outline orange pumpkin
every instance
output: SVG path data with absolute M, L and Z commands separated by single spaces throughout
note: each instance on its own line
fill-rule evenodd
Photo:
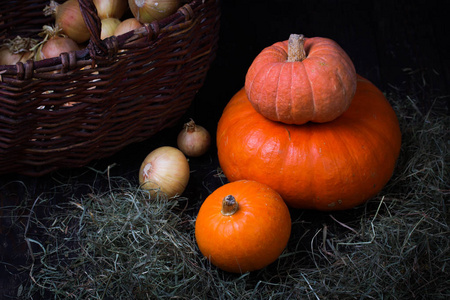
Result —
M 289 239 L 291 230 L 291 222 L 289 210 L 280 195 L 266 185 L 253 181 L 243 181 L 224 184 L 209 195 L 200 208 L 195 225 L 195 235 L 198 246 L 203 255 L 210 260 L 212 264 L 226 271 L 236 273 L 243 273 L 263 268 L 276 260 L 285 248 Z
M 392 108 L 382 93 L 371 82 L 359 76 L 357 89 L 351 106 L 343 115 L 331 122 L 323 123 L 309 123 L 302 125 L 290 125 L 268 120 L 253 109 L 243 89 L 234 96 L 224 110 L 218 125 L 217 136 L 218 158 L 224 173 L 230 181 L 245 179 L 258 181 L 266 184 L 278 192 L 289 206 L 297 208 L 325 210 L 339 210 L 352 208 L 365 202 L 379 192 L 391 177 L 399 154 L 401 143 L 401 135 L 398 120 Z
M 248 70 L 245 80 L 245 88 L 247 95 L 255 110 L 269 119 L 289 124 L 303 124 L 309 121 L 322 123 L 332 121 L 348 109 L 353 98 L 356 88 L 356 72 L 352 61 L 341 47 L 331 39 L 318 37 L 310 38 L 305 38 L 301 35 L 291 35 L 289 41 L 278 42 L 264 49 L 255 59 Z

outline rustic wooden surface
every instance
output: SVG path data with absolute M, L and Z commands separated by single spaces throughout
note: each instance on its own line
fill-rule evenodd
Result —
M 103 171 L 112 165 L 111 176 L 123 176 L 135 181 L 140 163 L 147 153 L 158 146 L 175 145 L 176 135 L 179 131 L 182 123 L 192 117 L 199 124 L 203 125 L 214 135 L 219 117 L 228 100 L 243 86 L 245 74 L 253 59 L 263 48 L 281 40 L 286 40 L 291 32 L 302 33 L 306 36 L 319 36 L 328 37 L 337 41 L 353 60 L 358 73 L 372 81 L 384 92 L 392 91 L 418 99 L 420 109 L 426 112 L 437 98 L 443 103 L 442 107 L 448 111 L 450 74 L 449 47 L 444 46 L 448 41 L 449 33 L 446 12 L 440 1 L 433 0 L 407 1 L 345 0 L 341 1 L 323 0 L 314 1 L 280 0 L 276 1 L 236 0 L 222 1 L 222 18 L 220 39 L 217 57 L 208 74 L 206 82 L 178 127 L 166 130 L 148 141 L 128 147 L 116 155 L 92 163 L 89 167 Z M 13 229 L 13 222 L 25 222 L 14 217 L 15 212 L 1 208 L 17 204 L 26 194 L 34 199 L 44 192 L 50 192 L 63 181 L 70 179 L 73 185 L 92 184 L 99 175 L 87 168 L 67 170 L 61 170 L 40 178 L 32 178 L 11 174 L 0 176 L 0 289 L 8 295 L 14 295 L 20 283 L 27 275 L 14 267 L 27 261 L 26 246 L 23 242 L 21 233 Z M 185 194 L 193 204 L 198 206 L 209 193 L 220 185 L 222 179 L 217 176 L 218 164 L 214 144 L 209 153 L 202 158 L 190 160 L 192 172 L 188 189 Z M 55 202 L 64 201 L 66 195 L 55 194 Z

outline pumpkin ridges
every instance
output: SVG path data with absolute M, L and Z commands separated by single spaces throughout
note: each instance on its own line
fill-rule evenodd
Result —
M 292 190 L 291 187 L 292 183 L 291 178 L 297 178 L 295 184 L 304 192 L 302 196 L 308 197 L 313 197 L 316 189 L 313 189 L 316 170 L 313 166 L 315 161 L 309 154 L 314 145 L 300 142 L 298 137 L 293 133 L 289 143 L 286 139 L 286 145 L 282 146 L 288 148 L 288 153 L 293 153 L 290 155 L 286 155 L 283 160 L 283 172 L 280 186 L 280 190 L 287 191 L 286 197 L 289 199 L 296 197 L 297 192 Z M 309 130 L 310 124 L 300 125 L 305 127 L 302 138 L 306 140 L 312 140 L 315 131 Z M 311 171 L 307 172 L 303 172 L 302 168 L 296 168 L 291 171 L 286 172 L 285 170 L 290 170 L 293 164 L 304 167 Z M 292 127 L 296 125 L 288 125 L 288 126 L 292 132 Z M 292 162 L 294 158 L 296 162 Z
M 353 186 L 352 182 L 352 178 L 358 178 L 359 181 L 364 182 L 370 179 L 370 169 L 374 166 L 379 166 L 382 162 L 376 151 L 373 152 L 374 156 L 366 155 L 363 160 L 361 151 L 368 151 L 365 149 L 374 149 L 374 147 L 378 147 L 377 143 L 370 142 L 373 137 L 372 132 L 367 132 L 367 128 L 363 127 L 360 127 L 356 130 L 353 129 L 353 134 L 350 139 L 345 137 L 348 135 L 342 134 L 337 134 L 336 137 L 342 148 L 346 149 L 346 154 L 343 155 L 349 160 L 348 164 L 352 165 L 351 175 L 347 176 L 339 176 L 340 182 L 339 186 L 342 186 L 341 195 L 348 195 L 349 191 L 345 188 Z M 373 195 L 370 190 L 363 189 L 359 193 L 352 196 L 346 196 L 346 199 L 349 206 L 354 206 L 358 205 L 359 199 L 372 197 Z M 355 141 L 359 141 L 362 140 L 358 145 L 359 146 L 348 147 L 349 144 L 355 144 Z M 347 171 L 346 168 L 341 166 L 344 171 Z M 347 183 L 346 179 L 351 181 Z
M 328 65 L 330 61 L 338 61 L 342 64 L 344 64 L 347 66 L 339 72 L 333 72 L 334 75 L 338 77 L 340 82 L 340 88 L 336 89 L 341 91 L 346 94 L 354 95 L 356 88 L 355 84 L 352 89 L 347 89 L 347 86 L 343 83 L 351 80 L 356 82 L 356 72 L 353 64 L 348 56 L 343 52 L 333 52 L 329 51 L 329 52 L 325 54 L 320 53 L 325 51 L 321 50 L 318 51 L 313 51 L 309 57 L 310 60 L 317 59 L 321 59 L 323 65 Z M 346 107 L 342 111 L 342 112 L 346 110 L 350 104 L 349 102 Z M 329 69 L 334 69 L 336 66 L 330 66 Z M 310 68 L 313 69 L 313 67 Z
M 314 93 L 313 86 L 311 79 L 307 71 L 305 64 L 301 64 L 300 67 L 304 69 L 303 70 L 302 75 L 303 73 L 306 79 L 305 81 L 309 84 L 303 84 L 303 88 L 302 91 L 303 95 L 310 93 L 311 93 L 312 97 L 310 99 L 310 114 L 311 118 L 304 118 L 298 122 L 302 123 L 306 123 L 309 119 L 315 119 L 317 112 L 317 108 L 316 106 Z M 304 115 L 308 116 L 309 115 L 305 113 Z M 307 91 L 306 87 L 308 87 Z
M 344 152 L 342 149 L 346 149 L 347 154 L 341 153 L 341 155 L 354 162 L 345 162 L 353 167 L 353 173 L 363 182 L 370 180 L 371 176 L 378 176 L 386 173 L 385 166 L 392 166 L 396 162 L 390 160 L 391 156 L 382 156 L 381 152 L 373 151 L 371 156 L 366 157 L 364 161 L 361 160 L 361 151 L 360 147 L 367 149 L 378 149 L 376 148 L 389 149 L 385 152 L 395 152 L 393 148 L 392 141 L 386 140 L 385 136 L 381 134 L 379 126 L 375 126 L 364 118 L 356 118 L 353 123 L 345 124 L 345 135 L 342 131 L 334 130 L 333 138 L 340 144 L 341 149 L 340 151 Z M 363 198 L 368 198 L 373 196 L 377 193 L 369 189 L 361 192 L 353 197 L 347 197 L 347 203 L 358 203 L 358 199 Z M 347 182 L 341 181 L 337 185 L 343 187 L 349 186 Z M 379 169 L 375 174 L 371 174 L 371 167 L 375 167 Z M 341 194 L 348 194 L 347 190 L 343 190 Z M 336 120 L 335 125 L 339 127 L 339 120 Z M 317 186 L 316 191 L 320 190 L 323 187 Z M 387 183 L 388 178 L 385 182 L 383 181 L 381 185 Z M 345 176 L 336 178 L 342 180 Z M 339 169 L 346 171 L 345 167 Z M 352 145 L 352 147 L 347 147 L 347 145 Z M 329 137 L 325 138 L 330 141 Z
M 281 71 L 277 69 L 280 67 L 279 61 L 283 61 L 287 57 L 287 53 L 282 46 L 283 42 L 279 42 L 270 47 L 266 47 L 264 54 L 259 57 L 255 58 L 255 62 L 256 61 L 268 60 L 267 67 L 261 64 L 256 65 L 261 67 L 253 69 L 252 72 L 248 72 L 247 75 L 251 83 L 248 88 L 249 95 L 255 99 L 254 103 L 255 107 L 258 111 L 262 111 L 267 109 L 267 105 L 273 105 L 273 103 L 266 103 L 268 102 L 267 98 L 275 98 L 275 105 L 277 102 L 278 94 L 274 91 L 265 89 L 265 86 L 258 86 L 254 87 L 252 83 L 256 82 L 260 83 L 271 78 L 277 78 Z M 255 89 L 260 90 L 267 90 L 260 95 L 254 95 Z M 277 116 L 279 112 L 275 112 L 273 116 Z M 279 71 L 274 73 L 274 69 Z
M 335 140 L 337 139 L 335 135 L 328 131 L 321 132 L 317 132 L 313 130 L 309 130 L 311 135 L 310 139 L 317 140 L 317 143 L 313 143 L 307 144 L 308 148 L 306 151 L 307 155 L 308 172 L 305 172 L 304 177 L 310 176 L 311 178 L 309 186 L 304 184 L 302 190 L 309 191 L 303 196 L 312 198 L 312 203 L 306 208 L 313 208 L 316 206 L 315 202 L 324 200 L 317 197 L 318 194 L 336 193 L 337 189 L 342 185 L 339 177 L 339 180 L 334 179 L 332 173 L 327 171 L 335 168 L 339 165 L 333 150 Z
M 330 61 L 339 61 L 339 63 L 345 63 L 345 68 L 341 71 L 351 74 L 354 80 L 356 80 L 356 72 L 353 63 L 350 58 L 338 44 L 334 41 L 330 39 L 324 38 L 307 38 L 305 42 L 305 46 L 308 58 L 320 58 L 326 61 L 329 65 Z M 336 51 L 335 52 L 336 48 L 343 51 Z
M 286 103 L 282 100 L 287 96 L 283 94 L 279 91 L 284 91 L 287 89 L 286 86 L 292 86 L 290 72 L 284 72 L 284 67 L 285 69 L 286 64 L 278 64 L 279 72 L 278 76 L 273 78 L 278 78 L 277 83 L 277 88 L 273 91 L 277 94 L 273 97 L 275 104 L 275 108 L 274 115 L 279 119 L 280 117 L 290 119 L 289 115 L 284 116 L 283 112 L 290 110 L 283 107 L 284 106 L 291 107 L 290 103 Z M 263 103 L 270 103 L 271 104 L 269 99 L 264 99 L 266 100 L 260 101 Z
M 269 90 L 265 88 L 263 89 L 266 91 L 262 96 L 261 94 L 259 98 L 257 101 L 257 105 L 259 109 L 263 111 L 267 109 L 267 105 L 271 103 L 269 99 L 274 99 L 272 100 L 276 103 L 279 96 L 277 92 L 277 89 L 273 90 Z M 284 65 L 274 63 L 267 71 L 265 74 L 266 79 L 262 81 L 264 81 L 268 78 L 278 78 L 277 83 L 276 81 L 277 87 L 280 83 L 280 79 L 283 68 Z M 274 114 L 277 115 L 279 112 L 276 111 Z
M 370 129 L 372 134 L 379 134 L 379 138 L 385 140 L 385 147 L 390 147 L 393 152 L 400 148 L 401 136 L 400 131 L 393 131 L 392 128 L 399 128 L 398 120 L 395 113 L 392 109 L 391 106 L 381 91 L 377 88 L 373 89 L 373 85 L 374 84 L 358 75 L 358 82 L 359 88 L 358 93 L 358 97 L 377 97 L 381 100 L 371 104 L 374 106 L 374 111 L 383 110 L 384 114 L 380 116 L 375 116 L 376 118 L 380 117 L 384 119 L 383 127 L 377 126 L 371 123 L 369 118 L 358 120 L 359 123 L 363 123 Z M 358 114 L 364 112 L 366 108 L 362 107 L 357 110 L 355 109 L 349 112 L 347 118 L 354 118 L 358 119 Z
M 281 68 L 278 74 L 284 74 L 284 76 L 269 74 L 267 78 L 278 78 L 277 83 L 278 83 L 277 88 L 260 97 L 256 101 L 258 111 L 271 111 L 271 106 L 275 106 L 275 110 L 269 115 L 271 120 L 283 119 L 292 123 L 294 119 L 293 114 L 301 114 L 306 116 L 311 115 L 315 115 L 315 108 L 314 99 L 311 97 L 311 105 L 306 105 L 301 102 L 295 102 L 292 100 L 293 96 L 298 97 L 306 98 L 308 94 L 312 93 L 312 85 L 305 67 L 303 64 L 298 64 L 294 63 L 286 64 L 273 63 L 277 68 Z M 304 82 L 304 89 L 297 89 L 293 87 L 296 82 L 298 83 L 300 80 Z M 283 72 L 283 68 L 291 67 L 291 72 Z M 285 103 L 282 101 L 286 98 L 291 98 L 289 102 Z M 306 118 L 300 122 L 306 122 L 310 119 Z M 286 94 L 281 94 L 280 90 L 282 91 L 286 91 Z M 276 97 L 270 95 L 270 93 L 275 93 Z M 267 74 L 271 71 L 267 70 Z M 274 101 L 269 100 L 274 98 Z M 281 86 L 279 82 L 283 83 Z M 288 78 L 288 80 L 283 78 Z
M 249 77 L 249 83 L 250 81 L 249 88 L 249 92 L 253 90 L 253 84 L 255 81 L 254 79 L 258 76 L 260 76 L 260 72 L 263 71 L 264 67 L 262 64 L 256 64 L 256 65 L 252 70 L 252 72 L 248 72 L 246 76 L 247 77 Z M 279 48 L 275 44 L 274 47 L 269 50 L 265 50 L 270 52 L 272 57 L 280 56 L 281 58 L 284 54 L 283 53 L 283 49 Z M 263 56 L 255 58 L 255 61 L 259 61 L 265 59 L 265 58 L 266 57 Z
M 327 122 L 329 116 L 332 115 L 339 116 L 348 109 L 351 102 L 344 104 L 336 98 L 339 96 L 339 91 L 342 91 L 342 97 L 348 97 L 349 93 L 342 84 L 341 80 L 336 80 L 339 75 L 340 74 L 334 73 L 326 77 L 321 74 L 319 75 L 311 71 L 311 70 L 315 69 L 316 60 L 323 61 L 325 58 L 310 57 L 310 61 L 305 61 L 304 65 L 305 69 L 305 74 L 308 74 L 308 79 L 311 84 L 311 103 L 314 104 L 314 113 L 310 118 L 319 123 Z M 334 90 L 327 89 L 323 90 L 318 87 L 325 84 L 332 86 L 336 86 Z M 316 99 L 322 99 L 319 101 Z
M 203 203 L 198 214 L 195 226 L 195 234 L 200 250 L 213 264 L 226 271 L 235 272 L 245 272 L 259 269 L 270 263 L 278 257 L 286 246 L 290 235 L 291 223 L 289 211 L 280 196 L 274 191 L 261 183 L 250 181 L 238 181 L 233 183 L 222 186 L 213 192 Z M 239 204 L 239 208 L 233 216 L 224 216 L 219 213 L 222 207 L 222 199 L 228 195 L 233 195 Z
M 308 49 L 308 59 L 317 58 L 321 59 L 323 64 L 330 64 L 330 61 L 339 61 L 339 63 L 343 63 L 347 66 L 340 72 L 333 73 L 337 75 L 347 74 L 351 79 L 356 81 L 356 74 L 354 66 L 350 58 L 337 43 L 332 40 L 325 38 L 309 38 L 305 44 Z M 343 51 L 332 51 L 337 48 Z M 356 88 L 356 85 L 353 86 Z
M 253 90 L 253 88 L 254 88 L 261 90 L 266 88 L 260 84 L 263 82 L 265 77 L 266 78 L 270 76 L 267 75 L 277 66 L 274 64 L 272 64 L 269 69 L 261 68 L 256 73 L 252 85 L 252 89 L 250 90 L 250 94 Z M 256 95 L 253 97 L 255 98 L 255 102 L 254 104 L 256 109 L 259 111 L 263 108 L 262 105 L 263 101 L 267 100 Z M 263 96 L 266 96 L 267 94 L 263 94 Z M 267 93 L 270 93 L 270 91 L 267 91 Z M 255 85 L 254 87 L 255 83 L 256 81 L 256 87 Z M 258 79 L 261 78 L 263 79 Z
M 355 91 L 356 73 L 352 62 L 348 56 L 336 42 L 325 38 L 305 38 L 306 59 L 300 62 L 287 62 L 288 54 L 288 41 L 278 42 L 271 46 L 266 48 L 255 58 L 246 75 L 245 84 L 247 95 L 255 109 L 269 119 L 290 124 L 303 124 L 309 121 L 320 122 L 326 122 L 334 119 L 348 109 Z M 273 69 L 273 64 L 304 64 L 303 69 L 296 68 L 302 73 L 296 75 L 297 80 L 291 79 L 292 84 L 287 85 L 279 84 L 280 78 L 266 75 Z M 318 53 L 323 55 L 323 67 L 317 64 Z M 278 72 L 284 77 L 293 76 L 292 70 L 286 73 Z M 335 90 L 328 90 L 330 80 L 334 82 Z M 343 91 L 340 95 L 335 92 L 339 90 Z M 318 69 L 320 75 L 315 74 Z M 292 94 L 293 90 L 298 92 Z
M 301 89 L 295 88 L 293 83 L 290 89 L 291 93 L 290 102 L 292 107 L 289 120 L 289 123 L 294 123 L 295 116 L 306 116 L 302 118 L 298 117 L 296 118 L 297 122 L 301 123 L 305 123 L 309 120 L 308 116 L 313 116 L 314 119 L 317 112 L 315 103 L 314 99 L 314 95 L 313 86 L 306 68 L 305 64 L 291 63 L 293 78 L 292 82 L 303 82 L 300 84 L 304 87 Z M 313 95 L 310 99 L 309 103 L 295 101 L 293 100 L 297 98 L 301 98 L 308 99 L 307 95 L 309 94 Z

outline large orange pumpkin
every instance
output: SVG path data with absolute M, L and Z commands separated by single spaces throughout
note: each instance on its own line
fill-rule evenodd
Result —
M 266 185 L 253 181 L 242 180 L 226 184 L 215 190 L 203 203 L 198 214 L 195 225 L 195 235 L 198 246 L 203 255 L 210 260 L 212 264 L 226 271 L 236 273 L 243 273 L 263 268 L 276 260 L 285 248 L 290 237 L 291 227 L 290 213 L 285 203 L 278 193 Z
M 230 181 L 246 179 L 264 183 L 276 190 L 291 207 L 324 210 L 339 210 L 351 208 L 363 203 L 379 192 L 391 177 L 399 154 L 401 143 L 401 135 L 397 118 L 392 108 L 382 93 L 370 81 L 358 76 L 356 92 L 351 106 L 343 115 L 331 122 L 325 123 L 309 123 L 302 125 L 289 125 L 269 120 L 256 112 L 250 103 L 243 88 L 232 98 L 224 110 L 219 122 L 217 132 L 217 142 L 219 162 L 225 174 Z
M 348 109 L 355 93 L 356 85 L 356 71 L 351 59 L 339 45 L 331 39 L 318 37 L 304 39 L 302 35 L 291 35 L 290 40 L 276 43 L 264 49 L 255 59 L 248 70 L 245 80 L 245 90 L 250 101 L 256 110 L 267 118 L 289 124 L 303 124 L 309 121 L 322 123 L 334 120 Z

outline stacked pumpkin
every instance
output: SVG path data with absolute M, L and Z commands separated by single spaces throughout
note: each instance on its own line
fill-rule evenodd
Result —
M 247 73 L 244 88 L 237 92 L 224 109 L 217 128 L 217 143 L 219 163 L 228 180 L 232 183 L 243 180 L 255 181 L 264 184 L 278 193 L 289 207 L 320 210 L 324 211 L 350 209 L 363 203 L 378 193 L 391 177 L 400 151 L 401 135 L 397 118 L 392 108 L 380 90 L 369 81 L 356 74 L 355 68 L 350 58 L 336 42 L 326 38 L 306 38 L 301 35 L 291 35 L 288 41 L 279 42 L 264 49 L 254 60 Z M 200 250 L 207 256 L 212 254 L 203 251 L 199 242 Z M 270 223 L 272 218 L 267 218 L 266 222 Z M 199 218 L 203 217 L 200 209 Z

